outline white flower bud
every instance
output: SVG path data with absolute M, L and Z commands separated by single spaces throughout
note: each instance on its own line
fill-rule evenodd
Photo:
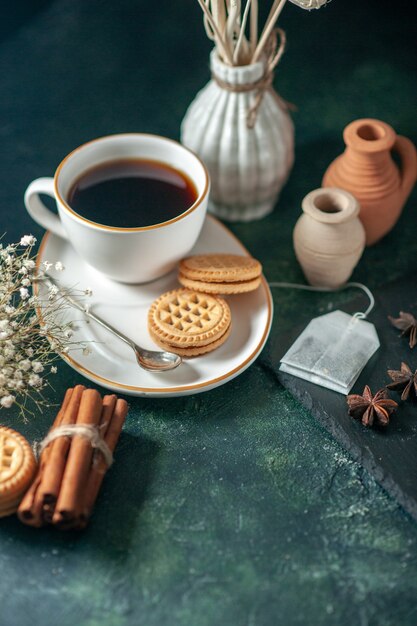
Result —
M 292 3 L 295 4 L 301 8 L 308 10 L 314 9 L 318 9 L 320 8 L 328 2 L 331 0 L 291 0 Z
M 32 235 L 26 235 L 22 237 L 20 241 L 20 245 L 25 247 L 29 246 L 33 246 L 36 242 L 36 238 Z
M 7 396 L 3 396 L 0 400 L 0 405 L 5 408 L 9 408 L 12 406 L 15 401 L 15 397 L 12 395 L 5 395 Z
M 58 293 L 59 290 L 58 289 L 55 285 L 52 285 L 49 289 L 49 293 L 48 298 L 49 300 L 53 300 Z
M 19 368 L 24 371 L 29 371 L 31 368 L 31 361 L 28 359 L 26 359 L 19 362 Z
M 31 374 L 33 375 L 30 375 L 28 380 L 28 384 L 33 387 L 40 387 L 42 384 L 42 378 L 40 377 L 36 374 Z

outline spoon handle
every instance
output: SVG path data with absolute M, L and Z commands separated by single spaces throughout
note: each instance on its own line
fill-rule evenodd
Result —
M 88 317 L 92 319 L 97 323 L 126 343 L 134 350 L 138 347 L 134 342 L 125 335 L 115 328 L 110 324 L 95 314 L 89 311 L 84 309 L 84 314 Z
M 54 278 L 52 278 L 49 274 L 45 274 L 46 282 L 52 284 L 58 289 L 60 294 L 73 306 L 82 312 L 89 318 L 94 320 L 97 323 L 126 343 L 134 350 L 138 347 L 133 341 L 110 324 L 92 312 L 84 305 L 80 303 L 58 285 Z

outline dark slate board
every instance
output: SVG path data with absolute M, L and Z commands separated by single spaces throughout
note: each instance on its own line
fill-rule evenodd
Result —
M 401 402 L 398 394 L 390 392 L 392 398 L 399 402 L 399 406 L 387 429 L 368 429 L 348 415 L 345 396 L 307 382 L 277 370 L 279 380 L 318 420 L 375 478 L 417 521 L 417 402 Z M 414 371 L 417 367 L 417 347 L 411 350 L 406 338 L 399 338 L 400 331 L 394 329 L 387 319 L 388 314 L 396 316 L 400 310 L 412 312 L 417 318 L 417 276 L 413 275 L 385 285 L 374 293 L 376 305 L 368 320 L 375 324 L 381 344 L 380 348 L 368 363 L 350 393 L 362 393 L 365 384 L 369 384 L 373 393 L 390 382 L 386 369 L 399 369 L 401 361 L 405 361 Z M 300 327 L 285 336 L 278 337 L 274 344 L 273 362 L 278 370 L 280 359 L 304 327 Z M 346 311 L 363 310 L 363 301 L 356 300 L 341 308 Z

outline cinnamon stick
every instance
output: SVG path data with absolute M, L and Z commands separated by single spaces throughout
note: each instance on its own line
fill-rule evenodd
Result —
M 47 522 L 51 521 L 60 490 L 62 480 L 71 443 L 70 437 L 59 437 L 48 446 L 50 452 L 47 458 L 47 471 L 43 472 L 42 479 L 36 497 L 36 507 L 41 506 L 43 519 Z M 83 384 L 75 386 L 70 400 L 67 406 L 60 425 L 74 424 L 76 422 L 82 396 L 86 388 Z
M 84 527 L 91 515 L 105 474 L 108 468 L 104 459 L 101 453 L 97 451 L 95 461 L 92 465 L 85 492 L 84 506 L 80 516 L 80 527 Z M 108 425 L 103 437 L 112 454 L 116 446 L 128 411 L 128 405 L 126 401 L 122 399 L 118 399 L 115 403 L 114 410 Z
M 73 525 L 78 518 L 82 504 L 82 495 L 89 472 L 93 453 L 93 449 L 89 440 L 76 434 L 72 440 L 62 480 L 58 498 L 52 519 L 53 523 L 65 528 Z M 76 424 L 98 426 L 102 411 L 102 399 L 97 390 L 88 389 L 83 391 L 77 417 Z
M 39 461 L 37 473 L 33 482 L 29 488 L 21 502 L 17 513 L 19 518 L 23 523 L 37 527 L 41 526 L 43 522 L 42 515 L 42 503 L 37 495 L 39 487 L 42 481 L 43 476 L 48 463 L 51 451 L 51 446 L 47 446 L 41 454 Z M 51 428 L 53 429 L 60 425 L 73 393 L 73 389 L 69 388 L 66 392 L 61 406 Z
M 109 428 L 112 417 L 117 400 L 117 396 L 114 394 L 109 395 L 105 395 L 103 398 L 103 402 L 102 411 L 100 419 L 100 429 L 101 435 L 104 439 Z M 100 452 L 96 451 L 97 455 Z M 93 461 L 94 464 L 94 458 Z

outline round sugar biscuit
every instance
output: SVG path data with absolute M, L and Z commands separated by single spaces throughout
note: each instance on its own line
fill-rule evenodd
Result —
M 10 514 L 8 511 L 13 508 L 17 510 L 18 505 L 25 492 L 31 483 L 36 472 L 37 464 L 31 447 L 27 440 L 19 433 L 10 428 L 0 426 L 0 515 Z
M 215 282 L 207 282 L 190 279 L 180 273 L 178 277 L 179 282 L 185 287 L 199 292 L 222 295 L 232 295 L 250 292 L 256 290 L 259 286 L 261 281 L 260 277 L 251 280 L 238 282 L 219 283 Z
M 16 513 L 18 509 L 19 503 L 16 504 L 16 505 L 4 510 L 0 510 L 0 518 L 6 517 L 12 515 Z
M 180 274 L 188 279 L 197 280 L 210 283 L 215 282 L 223 283 L 248 281 L 260 277 L 262 271 L 262 267 L 259 261 L 250 256 L 215 253 L 216 254 L 196 255 L 185 258 L 180 261 L 179 268 Z
M 22 489 L 16 492 L 11 493 L 6 497 L 2 497 L 0 503 L 0 509 L 3 508 L 10 506 L 8 505 L 13 505 L 16 501 L 20 501 L 27 489 L 27 488 L 26 484 Z
M 220 297 L 181 288 L 163 294 L 151 305 L 148 315 L 148 327 L 152 336 L 167 344 L 181 348 L 194 348 L 208 345 L 220 338 L 229 326 L 231 319 L 231 313 L 228 304 Z
M 154 340 L 158 345 L 164 349 L 175 353 L 182 357 L 187 358 L 200 356 L 208 353 L 223 345 L 229 336 L 231 331 L 231 323 L 224 334 L 219 338 L 211 343 L 204 346 L 192 347 L 186 347 L 182 348 L 171 345 L 162 341 L 157 337 L 151 334 Z
M 26 491 L 26 487 L 20 494 L 9 501 L 5 502 L 1 501 L 0 514 L 0 518 L 16 513 Z

